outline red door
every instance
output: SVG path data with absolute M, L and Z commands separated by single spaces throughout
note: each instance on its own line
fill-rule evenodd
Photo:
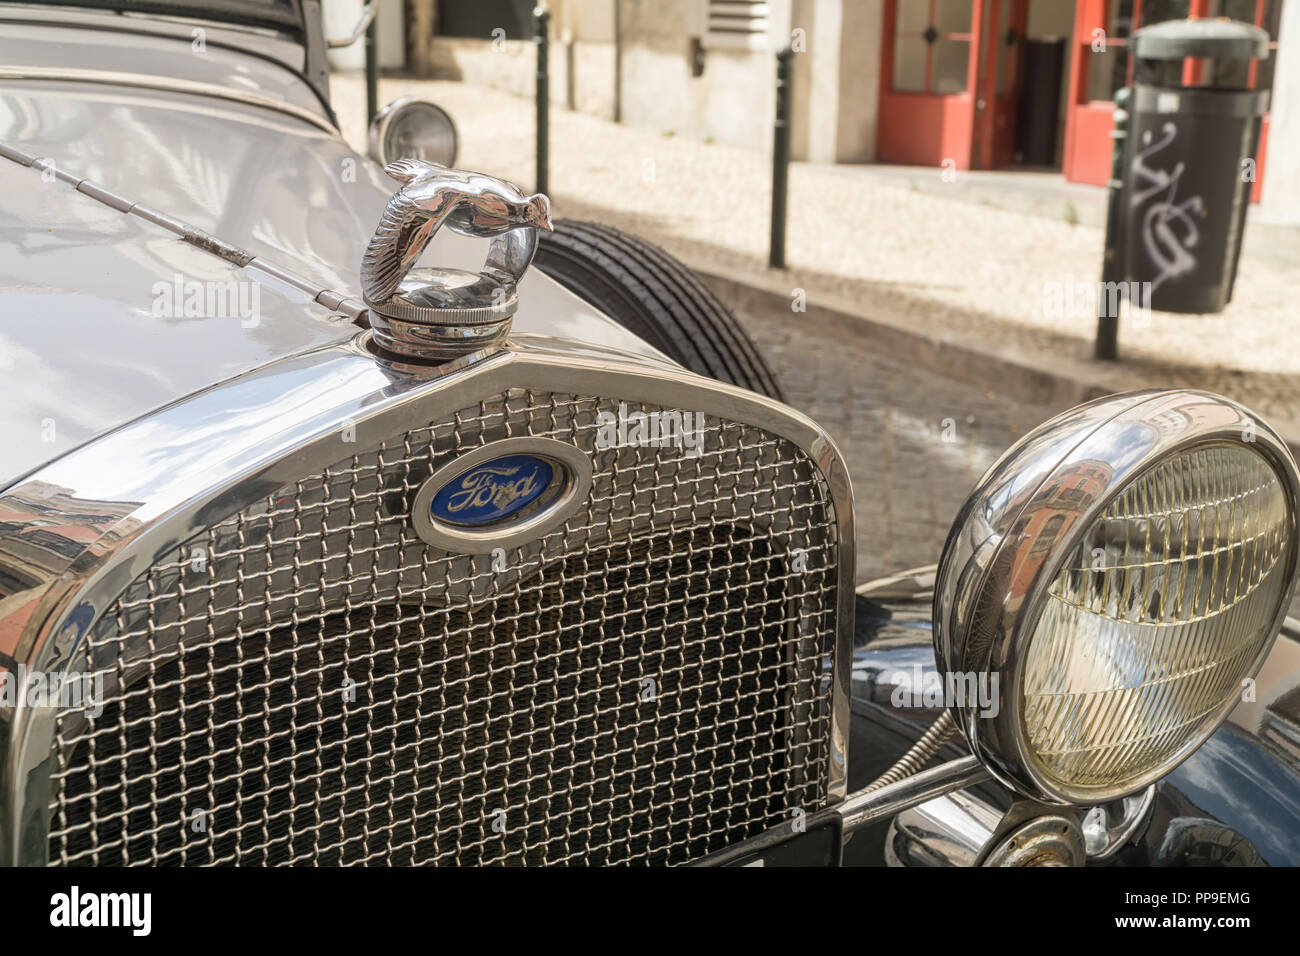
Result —
M 1281 0 L 1077 0 L 1065 141 L 1063 164 L 1064 176 L 1071 181 L 1102 185 L 1109 181 L 1111 163 L 1114 92 L 1132 81 L 1128 57 L 1128 39 L 1137 27 L 1171 19 L 1222 16 L 1253 23 L 1268 29 L 1272 41 L 1270 59 L 1262 63 L 1255 61 L 1237 67 L 1246 70 L 1251 88 L 1271 88 L 1273 64 L 1276 54 Z M 1252 201 L 1258 201 L 1268 132 L 1268 116 L 1263 121 Z M 1191 83 L 1200 79 L 1203 64 L 1189 59 L 1184 66 L 1184 80 Z
M 1027 22 L 1028 0 L 997 0 L 987 4 L 980 46 L 981 58 L 977 83 L 978 95 L 975 102 L 974 144 L 972 164 L 974 168 L 989 169 L 1011 165 L 1014 161 L 1017 112 L 1021 82 L 1021 50 Z
M 971 168 L 976 99 L 971 92 L 977 85 L 980 56 L 976 39 L 988 0 L 886 0 L 877 153 L 881 162 Z

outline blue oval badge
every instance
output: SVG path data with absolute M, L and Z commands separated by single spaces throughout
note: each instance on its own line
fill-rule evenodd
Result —
M 474 527 L 496 523 L 515 515 L 535 502 L 552 486 L 555 473 L 554 465 L 545 458 L 526 454 L 517 454 L 497 458 L 475 467 L 453 479 L 436 491 L 430 504 L 432 518 L 447 523 Z

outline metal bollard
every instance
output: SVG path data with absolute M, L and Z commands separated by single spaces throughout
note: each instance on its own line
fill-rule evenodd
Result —
M 550 12 L 540 6 L 534 9 L 535 27 L 535 41 L 537 45 L 536 126 L 536 192 L 548 193 L 549 103 L 548 60 L 549 26 Z
M 1120 218 L 1122 214 L 1123 170 L 1129 114 L 1127 108 L 1131 91 L 1123 87 L 1115 94 L 1114 128 L 1111 135 L 1114 142 L 1108 200 L 1101 279 L 1102 285 L 1097 296 L 1097 329 L 1094 352 L 1095 357 L 1100 360 L 1114 360 L 1118 358 L 1117 346 L 1120 297 L 1105 294 L 1103 290 L 1112 287 L 1106 284 L 1122 282 L 1124 278 L 1124 258 L 1118 242 L 1121 232 Z M 1114 315 L 1110 312 L 1113 303 Z
M 367 123 L 372 123 L 378 110 L 377 102 L 378 68 L 377 43 L 378 20 L 376 16 L 366 29 L 364 43 L 367 107 Z
M 784 268 L 788 196 L 788 173 L 790 154 L 791 73 L 793 52 L 788 46 L 777 53 L 777 80 L 774 134 L 772 193 L 769 265 L 773 268 Z

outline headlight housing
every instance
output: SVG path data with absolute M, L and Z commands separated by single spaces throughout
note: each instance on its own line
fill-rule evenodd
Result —
M 1135 792 L 1171 771 L 1216 729 L 1239 698 L 1242 681 L 1255 673 L 1280 628 L 1296 582 L 1298 477 L 1293 457 L 1275 433 L 1241 406 L 1206 392 L 1141 392 L 1099 400 L 1055 418 L 1018 442 L 985 476 L 953 525 L 935 581 L 935 639 L 939 668 L 951 675 L 998 675 L 999 707 L 958 700 L 953 712 L 975 751 L 1001 781 L 1026 795 L 1051 802 L 1098 804 Z
M 434 103 L 414 97 L 406 96 L 393 101 L 376 114 L 369 131 L 369 151 L 372 158 L 384 165 L 400 159 L 419 159 L 451 167 L 456 159 L 458 141 L 456 128 L 448 114 Z

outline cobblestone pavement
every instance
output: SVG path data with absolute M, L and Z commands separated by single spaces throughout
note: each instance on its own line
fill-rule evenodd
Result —
M 815 320 L 792 325 L 790 313 L 745 312 L 738 316 L 774 369 L 789 403 L 817 421 L 831 434 L 846 459 L 855 491 L 858 583 L 937 561 L 953 518 L 981 475 L 1014 440 L 1061 409 L 1016 402 L 999 395 L 989 387 L 938 376 L 928 369 L 905 366 L 877 354 L 843 330 Z
M 991 206 L 909 186 L 905 181 L 861 167 L 795 163 L 791 170 L 787 281 L 792 286 L 848 302 L 859 315 L 896 315 L 932 336 L 989 348 L 1007 342 L 1048 369 L 1054 361 L 1089 363 L 1094 320 L 1087 306 L 1063 318 L 1046 304 L 1072 294 L 1097 279 L 1103 237 L 1099 228 Z M 771 161 L 762 153 L 626 127 L 553 106 L 551 113 L 550 194 L 560 217 L 593 218 L 645 235 L 699 268 L 751 274 L 766 273 Z M 1188 317 L 1154 313 L 1145 329 L 1127 321 L 1120 335 L 1125 369 L 1150 385 L 1196 385 L 1222 392 L 1283 423 L 1300 419 L 1300 330 L 1293 302 L 1300 282 L 1300 242 L 1253 243 L 1243 258 L 1233 304 L 1220 316 Z M 530 100 L 464 83 L 383 79 L 380 102 L 410 92 L 442 103 L 458 125 L 462 145 L 458 164 L 510 178 L 528 187 L 534 180 L 533 105 Z M 335 102 L 349 139 L 358 144 L 364 136 L 364 89 L 358 77 L 342 75 L 334 79 Z

